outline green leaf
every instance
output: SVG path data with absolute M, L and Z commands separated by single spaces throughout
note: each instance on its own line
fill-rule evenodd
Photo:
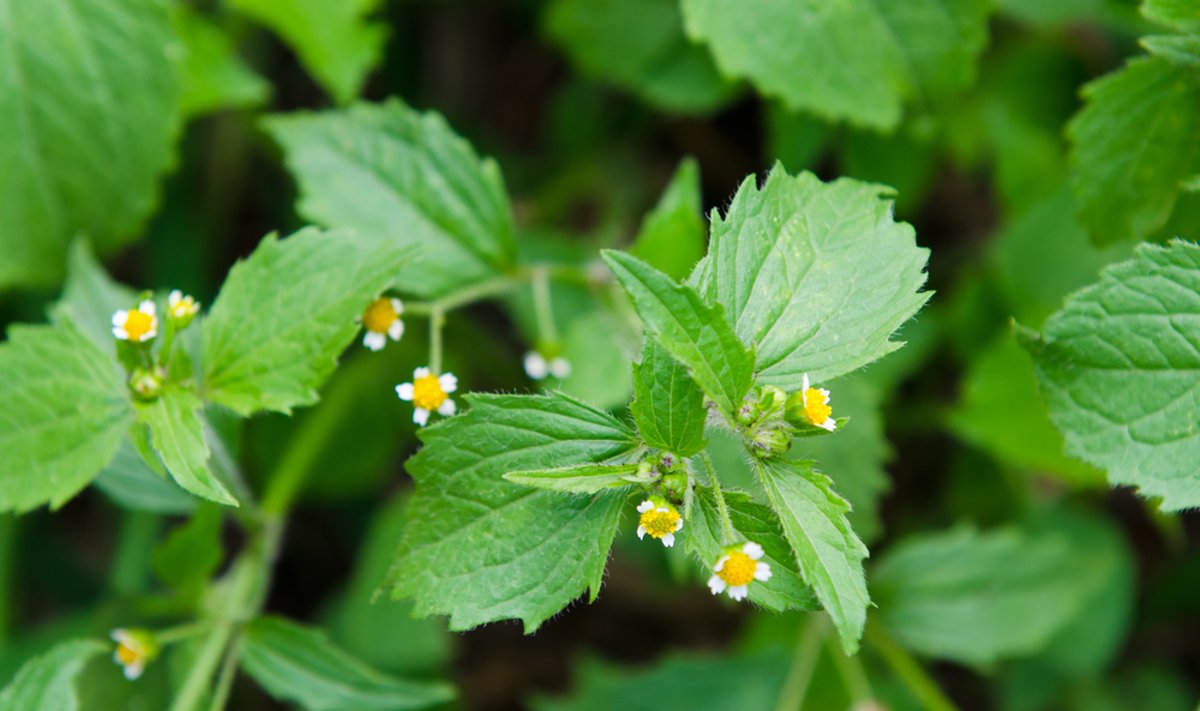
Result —
M 159 0 L 62 0 L 58 2 L 7 2 L 0 37 L 0 163 L 0 255 L 0 287 L 48 285 L 60 279 L 69 242 L 83 232 L 103 253 L 133 238 L 156 203 L 158 178 L 172 160 L 172 146 L 179 124 L 176 46 L 166 2 Z
M 698 165 L 694 159 L 686 158 L 680 164 L 657 205 L 645 218 L 629 252 L 676 280 L 684 279 L 703 256 L 706 238 L 701 209 L 701 190 Z
M 121 443 L 109 464 L 95 479 L 94 484 L 116 503 L 127 509 L 167 514 L 186 514 L 194 510 L 198 500 L 187 493 L 174 483 L 165 479 L 149 467 L 130 440 L 126 438 Z
M 1144 0 L 1141 9 L 1144 16 L 1152 21 L 1171 26 L 1179 30 L 1187 32 L 1200 32 L 1200 9 L 1193 0 Z
M 447 419 L 420 431 L 424 446 L 406 465 L 418 485 L 409 508 L 410 519 L 391 574 L 393 596 L 414 598 L 418 615 L 447 614 L 451 630 L 462 630 L 500 619 L 521 618 L 528 634 L 589 588 L 595 599 L 626 496 L 618 491 L 588 496 L 536 490 L 503 480 L 503 474 L 540 467 L 559 467 L 607 461 L 634 449 L 634 433 L 610 415 L 560 394 L 521 396 L 471 394 L 465 398 L 471 407 L 465 414 Z
M 396 247 L 420 246 L 420 261 L 408 260 L 395 281 L 405 290 L 423 298 L 435 298 L 511 269 L 515 260 L 512 217 L 501 173 L 493 160 L 479 158 L 467 142 L 455 134 L 438 113 L 420 114 L 396 99 L 379 105 L 359 104 L 343 110 L 271 117 L 265 127 L 283 147 L 287 164 L 302 192 L 296 209 L 308 220 L 329 226 L 356 228 L 360 238 Z
M 1077 615 L 1084 612 L 1084 603 L 1094 592 L 1094 583 L 1077 564 L 1068 538 L 1048 532 L 1033 537 L 1011 528 L 982 534 L 970 528 L 909 538 L 890 551 L 872 573 L 872 582 L 882 620 L 904 646 L 925 655 L 976 665 L 987 665 L 1004 658 L 1026 655 L 1040 650 Z
M 340 0 L 333 2 L 322 0 L 225 0 L 229 5 L 275 32 L 294 50 L 305 67 L 338 103 L 348 103 L 359 95 L 367 74 L 380 60 L 387 35 L 387 25 L 368 21 L 367 17 L 379 7 L 381 0 Z
M 130 423 L 132 412 L 124 382 L 113 370 L 112 359 L 67 321 L 53 327 L 15 325 L 8 331 L 8 341 L 0 344 L 0 433 L 0 510 L 25 511 L 47 503 L 56 509 L 87 485 L 112 459 Z
M 656 340 L 646 337 L 641 362 L 634 365 L 634 400 L 629 404 L 630 412 L 644 441 L 651 446 L 685 458 L 702 450 L 706 446 L 705 429 L 707 410 L 704 404 L 704 394 L 689 375 L 687 368 L 673 358 Z
M 893 221 L 888 188 L 846 179 L 826 184 L 808 172 L 793 177 L 777 164 L 760 190 L 752 176 L 744 181 L 723 218 L 714 211 L 709 256 L 698 267 L 691 280 L 709 301 L 721 304 L 733 319 L 742 342 L 756 344 L 758 381 L 792 391 L 800 389 L 804 373 L 820 383 L 864 366 L 901 346 L 889 337 L 921 308 L 930 295 L 918 291 L 924 283 L 928 250 L 916 247 L 912 227 Z
M 1200 34 L 1191 34 L 1187 35 L 1161 35 L 1142 37 L 1139 42 L 1151 53 L 1162 57 L 1179 67 L 1194 68 L 1200 67 Z
M 1028 342 L 1051 419 L 1065 437 L 1067 453 L 1107 471 L 1111 483 L 1137 486 L 1143 496 L 1160 497 L 1164 508 L 1171 511 L 1200 506 L 1200 474 L 1195 465 L 1200 456 L 1200 382 L 1195 376 L 1200 367 L 1200 327 L 1193 315 L 1200 311 L 1200 246 L 1178 240 L 1165 247 L 1142 245 L 1133 258 L 1106 269 L 1099 282 L 1072 295 L 1046 323 L 1041 338 Z
M 570 319 L 563 338 L 562 354 L 571 365 L 571 374 L 561 382 L 561 390 L 571 396 L 607 409 L 623 407 L 628 403 L 632 385 L 632 375 L 629 364 L 637 350 L 637 334 L 632 333 L 629 321 L 605 305 Z
M 751 501 L 748 495 L 725 490 L 725 497 L 734 529 L 740 539 L 725 542 L 724 528 L 712 489 L 697 486 L 694 513 L 680 533 L 687 550 L 695 556 L 701 564 L 706 578 L 726 546 L 748 541 L 757 543 L 764 548 L 764 560 L 771 566 L 772 576 L 767 582 L 755 581 L 748 586 L 748 599 L 759 606 L 774 611 L 820 609 L 812 588 L 801 579 L 795 557 L 780 530 L 779 520 L 769 507 Z
M 740 406 L 753 381 L 754 355 L 738 338 L 729 323 L 722 308 L 705 304 L 692 288 L 679 284 L 636 258 L 621 252 L 605 250 L 602 256 L 625 290 L 646 327 L 666 350 L 690 369 L 693 378 L 718 405 L 729 414 Z
M 228 108 L 245 108 L 258 106 L 265 102 L 270 92 L 270 84 L 246 65 L 237 54 L 233 41 L 223 29 L 186 5 L 178 5 L 176 9 L 176 26 L 186 51 L 182 72 L 182 110 L 186 116 L 193 117 Z
M 547 34 L 583 72 L 634 92 L 648 102 L 669 111 L 702 112 L 715 109 L 732 96 L 734 86 L 720 76 L 706 49 L 690 43 L 685 35 L 679 6 L 676 0 L 556 0 L 547 7 L 544 22 Z
M 1131 60 L 1124 68 L 1084 86 L 1085 105 L 1066 129 L 1072 145 L 1070 158 L 1072 182 L 1080 219 L 1098 241 L 1141 240 L 1155 235 L 1168 221 L 1179 197 L 1182 181 L 1200 171 L 1200 145 L 1194 138 L 1200 130 L 1200 75 L 1190 68 L 1176 66 L 1163 57 L 1142 57 Z
M 207 371 L 204 396 L 245 416 L 264 409 L 288 413 L 292 408 L 317 402 L 317 389 L 333 371 L 337 357 L 360 330 L 356 319 L 369 302 L 391 284 L 406 253 L 395 250 L 386 250 L 358 240 L 352 231 L 307 228 L 282 241 L 269 234 L 249 258 L 233 266 L 203 325 L 203 361 Z
M 631 483 L 627 478 L 635 474 L 638 467 L 637 462 L 628 464 L 585 464 L 558 468 L 515 471 L 504 474 L 503 478 L 514 483 L 535 488 L 556 491 L 586 494 L 592 494 L 614 488 L 628 487 Z
M 239 504 L 209 467 L 210 450 L 205 440 L 204 421 L 200 413 L 203 402 L 192 393 L 180 387 L 168 384 L 154 401 L 135 405 L 138 419 L 149 427 L 154 448 L 173 479 L 186 490 L 203 498 L 219 503 L 234 506 Z
M 221 535 L 222 514 L 220 508 L 210 505 L 205 505 L 197 508 L 194 514 L 183 524 L 172 530 L 164 540 L 155 547 L 152 556 L 152 568 L 158 580 L 169 587 L 179 590 L 198 590 L 217 570 L 223 558 Z
M 44 654 L 25 663 L 0 694 L 0 711 L 76 711 L 80 708 L 79 701 L 74 685 L 76 678 L 87 663 L 107 650 L 107 644 L 94 640 L 74 640 L 60 643 Z
M 804 581 L 811 586 L 839 632 L 844 650 L 851 655 L 857 650 L 866 620 L 866 608 L 870 603 L 861 562 L 869 553 L 851 527 L 846 517 L 850 507 L 833 489 L 829 478 L 812 470 L 808 463 L 780 461 L 758 462 L 756 473 L 782 525 L 783 531 L 794 552 Z
M 241 659 L 243 668 L 276 699 L 292 701 L 309 711 L 402 711 L 425 708 L 447 702 L 454 697 L 453 689 L 442 683 L 411 681 L 389 676 L 377 671 L 334 645 L 325 633 L 280 618 L 260 617 L 247 625 Z
M 986 42 L 986 20 L 990 3 L 980 0 L 915 0 L 899 3 L 852 0 L 828 4 L 819 0 L 756 0 L 747 4 L 733 0 L 682 0 L 688 35 L 708 43 L 722 72 L 751 80 L 764 95 L 781 99 L 790 109 L 811 112 L 830 120 L 845 119 L 865 127 L 890 130 L 900 122 L 903 103 L 916 97 L 925 102 L 942 99 L 973 81 L 975 60 Z
M 77 239 L 70 247 L 67 264 L 67 277 L 62 296 L 52 309 L 52 317 L 55 322 L 70 321 L 103 351 L 111 356 L 115 372 L 123 372 L 115 358 L 115 342 L 112 332 L 111 319 L 116 310 L 127 309 L 137 302 L 137 294 L 131 289 L 113 280 L 99 263 L 85 242 Z

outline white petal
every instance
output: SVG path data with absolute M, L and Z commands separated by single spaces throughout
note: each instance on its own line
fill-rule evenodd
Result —
M 648 500 L 645 500 L 638 505 L 637 510 L 640 513 L 644 513 L 654 508 L 654 503 Z
M 723 568 L 724 564 L 729 560 L 729 556 L 725 555 L 719 559 L 714 567 L 714 572 L 720 572 Z
M 661 537 L 662 544 L 666 547 L 672 547 L 675 541 L 675 537 L 673 533 L 668 533 Z
M 549 370 L 551 374 L 560 379 L 566 379 L 571 373 L 572 369 L 569 361 L 561 357 L 555 357 L 549 364 Z
M 144 660 L 138 660 L 124 667 L 124 676 L 129 680 L 137 680 L 141 675 L 144 668 Z
M 393 311 L 399 316 L 403 314 L 403 304 L 401 300 L 395 298 L 391 298 L 390 301 Z
M 426 377 L 430 376 L 430 369 L 427 367 L 420 367 L 415 369 L 413 374 L 414 380 L 420 379 Z
M 819 426 L 828 431 L 832 432 L 836 430 L 836 421 L 831 417 L 826 419 L 824 423 Z
M 637 535 L 639 539 L 643 539 L 645 534 L 646 534 L 646 530 L 643 526 L 639 525 L 637 529 Z
M 726 582 L 717 575 L 712 575 L 707 584 L 713 594 L 717 595 L 726 589 Z
M 396 318 L 388 328 L 388 336 L 394 341 L 399 341 L 403 335 L 404 331 L 404 324 L 402 320 Z
M 430 411 L 423 408 L 414 408 L 413 422 L 420 426 L 425 426 L 428 421 L 430 415 Z
M 804 373 L 802 379 L 802 391 L 805 392 L 809 389 L 810 385 L 809 377 L 807 373 Z
M 548 365 L 543 357 L 535 351 L 531 351 L 525 354 L 523 363 L 525 371 L 528 377 L 534 380 L 540 380 L 545 378 L 548 373 Z
M 754 577 L 757 580 L 764 582 L 768 581 L 771 578 L 772 574 L 770 567 L 767 563 L 759 562 L 756 566 Z
M 447 394 L 455 392 L 457 389 L 458 380 L 456 376 L 448 372 L 439 376 L 438 381 L 441 388 Z
M 112 326 L 124 326 L 128 318 L 128 310 L 118 310 L 113 314 L 112 321 Z
M 656 509 L 658 512 L 665 513 L 669 513 L 670 509 L 661 506 Z
M 363 341 L 363 345 L 370 350 L 377 351 L 383 349 L 386 344 L 386 337 L 382 334 L 369 330 L 364 334 Z
M 824 399 L 827 405 L 830 399 L 830 391 L 827 389 L 819 389 L 818 392 L 820 392 Z
M 114 327 L 112 330 L 114 337 L 115 337 L 121 340 L 129 340 L 127 332 L 121 327 Z
M 412 401 L 414 394 L 414 387 L 413 383 L 403 383 L 396 386 L 395 389 L 398 396 L 401 400 L 408 401 Z
M 156 326 L 154 326 L 139 339 L 142 343 L 156 337 L 157 333 Z
M 752 542 L 747 542 L 743 547 L 743 552 L 753 560 L 759 560 L 763 555 L 763 550 L 760 544 Z
M 151 300 L 143 300 L 137 309 L 150 316 L 155 315 L 156 311 L 155 303 Z
M 733 586 L 729 587 L 728 592 L 729 597 L 735 601 L 739 601 L 743 600 L 747 597 L 748 589 L 746 585 L 741 585 L 739 586 Z
M 120 643 L 124 643 L 131 638 L 128 631 L 123 628 L 116 628 L 111 631 L 110 636 L 113 641 Z
M 168 298 L 168 303 L 171 308 L 179 304 L 182 300 L 182 292 L 177 289 L 170 291 Z
M 677 522 L 676 524 L 675 531 L 679 531 L 683 526 L 683 520 L 681 517 Z
M 448 417 L 454 415 L 456 411 L 456 404 L 452 399 L 448 398 L 438 407 L 438 413 L 444 417 Z

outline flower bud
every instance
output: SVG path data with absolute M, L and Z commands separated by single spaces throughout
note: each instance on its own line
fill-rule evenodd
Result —
M 158 370 L 149 370 L 142 368 L 137 368 L 132 373 L 129 380 L 129 387 L 137 398 L 144 401 L 153 401 L 160 395 L 164 384 L 164 379 Z

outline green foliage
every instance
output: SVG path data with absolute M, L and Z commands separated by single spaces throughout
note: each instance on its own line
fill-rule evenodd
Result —
M 169 587 L 182 591 L 198 591 L 219 567 L 223 557 L 223 552 L 220 538 L 222 518 L 220 509 L 212 505 L 199 506 L 195 513 L 183 524 L 175 528 L 153 551 L 152 568 L 158 580 Z
M 869 552 L 845 519 L 850 507 L 833 489 L 829 479 L 802 462 L 768 462 L 757 465 L 756 474 L 767 495 L 771 507 L 778 516 L 784 533 L 794 552 L 804 580 L 810 584 L 838 631 L 847 655 L 855 652 L 865 624 L 867 607 L 870 603 L 861 562 Z
M 173 479 L 183 488 L 196 495 L 219 503 L 236 506 L 237 501 L 209 467 L 210 451 L 205 439 L 204 422 L 201 412 L 202 402 L 191 392 L 169 384 L 156 399 L 148 403 L 136 403 L 137 418 L 150 429 L 153 446 Z
M 51 317 L 56 322 L 68 321 L 86 335 L 106 354 L 114 357 L 114 372 L 119 370 L 115 360 L 111 319 L 114 312 L 120 309 L 126 309 L 138 300 L 134 291 L 112 280 L 83 241 L 75 241 L 70 248 L 67 263 L 67 278 L 61 298 L 52 310 Z
M 12 326 L 6 342 L 0 344 L 0 401 L 6 404 L 0 412 L 0 510 L 23 511 L 48 503 L 56 509 L 89 483 L 112 459 L 133 416 L 126 388 L 113 371 L 110 358 L 68 321 L 54 326 Z
M 1200 67 L 1200 35 L 1192 34 L 1188 35 L 1159 35 L 1143 37 L 1141 43 L 1150 53 L 1161 56 L 1179 67 L 1192 68 Z M 1190 179 L 1184 183 L 1184 189 L 1194 191 L 1194 187 L 1188 187 Z
M 359 331 L 355 319 L 373 298 L 389 286 L 409 252 L 358 240 L 352 231 L 305 229 L 282 241 L 269 234 L 250 257 L 234 266 L 203 324 L 205 377 L 203 395 L 245 416 L 264 409 L 288 413 L 292 408 L 313 404 L 318 398 L 316 391 L 336 366 L 336 358 Z
M 0 254 L 0 287 L 53 285 L 62 275 L 62 267 L 69 240 L 86 233 L 101 252 L 111 250 L 134 236 L 156 203 L 156 181 L 172 159 L 172 143 L 179 125 L 176 47 L 166 3 L 162 0 L 68 0 L 60 3 L 11 3 L 5 13 L 4 31 L 0 36 L 0 55 L 6 58 L 0 71 L 0 181 Z
M 760 0 L 741 4 L 730 0 L 682 0 L 688 34 L 709 44 L 719 67 L 728 75 L 747 78 L 765 95 L 781 99 L 790 109 L 810 112 L 830 120 L 846 120 L 861 126 L 889 130 L 898 125 L 904 104 L 910 100 L 937 101 L 965 87 L 974 77 L 974 62 L 986 43 L 986 22 L 989 3 L 979 0 L 922 0 L 897 4 L 859 0 L 831 4 L 812 1 Z
M 713 214 L 711 250 L 691 279 L 708 301 L 721 304 L 730 315 L 743 342 L 756 345 L 758 381 L 788 390 L 799 390 L 804 372 L 818 383 L 864 366 L 901 346 L 888 338 L 924 304 L 930 294 L 917 292 L 924 283 L 928 250 L 916 248 L 911 226 L 893 222 L 887 189 L 851 180 L 839 180 L 827 185 L 808 172 L 792 177 L 778 164 L 760 190 L 752 177 L 743 182 L 724 217 Z
M 418 485 L 409 507 L 409 521 L 391 575 L 392 595 L 414 598 L 418 615 L 447 614 L 451 630 L 462 630 L 495 620 L 518 618 L 529 633 L 589 588 L 594 600 L 625 498 L 618 491 L 589 496 L 537 490 L 505 481 L 502 476 L 508 472 L 601 462 L 629 452 L 634 446 L 633 433 L 610 415 L 562 395 L 518 396 L 468 394 L 468 412 L 422 430 L 423 448 L 406 466 Z
M 265 127 L 284 148 L 287 163 L 302 192 L 297 208 L 305 218 L 327 226 L 355 228 L 361 241 L 378 242 L 392 249 L 416 245 L 418 259 L 407 260 L 395 277 L 397 288 L 420 297 L 435 298 L 512 269 L 515 257 L 512 218 L 500 170 L 491 159 L 483 159 L 435 113 L 420 114 L 396 99 L 380 105 L 359 104 L 341 111 L 271 117 Z
M 1081 221 L 1099 242 L 1153 238 L 1169 222 L 1183 188 L 1182 182 L 1200 171 L 1200 154 L 1194 137 L 1200 129 L 1200 78 L 1193 69 L 1177 66 L 1162 57 L 1144 57 L 1131 60 L 1125 67 L 1086 86 L 1083 92 L 1086 104 L 1067 129 L 1072 143 L 1071 160 L 1072 184 Z
M 1200 31 L 1200 10 L 1195 3 L 1188 0 L 1144 0 L 1142 7 L 1143 14 L 1149 19 L 1162 24 L 1171 26 L 1181 31 L 1194 32 Z
M 630 412 L 644 441 L 651 446 L 685 458 L 702 450 L 706 445 L 704 429 L 708 412 L 704 404 L 704 394 L 691 378 L 686 368 L 672 357 L 657 341 L 647 337 L 643 351 L 642 360 L 634 366 L 634 398 L 630 405 Z
M 197 116 L 228 108 L 248 108 L 261 105 L 270 94 L 270 85 L 240 59 L 232 40 L 220 27 L 185 5 L 176 7 L 175 25 L 186 52 L 182 69 L 181 107 L 185 116 Z
M 358 96 L 367 74 L 380 59 L 387 31 L 383 25 L 368 21 L 367 17 L 380 5 L 379 0 L 343 0 L 331 3 L 320 0 L 224 0 L 227 4 L 274 31 L 293 49 L 306 67 L 337 102 L 348 103 Z
M 75 679 L 87 663 L 107 649 L 103 643 L 93 640 L 74 640 L 59 644 L 46 653 L 25 663 L 0 694 L 0 711 L 77 711 L 80 707 L 80 700 L 75 688 Z
M 702 215 L 699 170 L 695 160 L 689 158 L 681 162 L 655 208 L 646 215 L 636 236 L 629 248 L 630 253 L 677 280 L 685 278 L 704 254 L 706 238 Z
M 1200 305 L 1200 246 L 1177 240 L 1166 247 L 1142 245 L 1133 258 L 1106 269 L 1099 282 L 1069 297 L 1063 307 L 1048 319 L 1040 337 L 1026 336 L 1052 421 L 1065 436 L 1067 453 L 1106 471 L 1112 483 L 1137 486 L 1143 495 L 1160 498 L 1166 511 L 1200 506 L 1200 482 L 1194 465 L 1200 444 L 1195 414 L 1200 404 L 1200 388 L 1193 374 L 1200 365 L 1200 335 L 1189 317 Z
M 261 617 L 246 626 L 245 643 L 241 658 L 244 669 L 277 699 L 293 701 L 308 711 L 403 711 L 426 708 L 452 700 L 454 694 L 450 688 L 440 683 L 408 681 L 382 674 L 332 644 L 325 634 L 276 617 Z
M 602 256 L 625 290 L 646 327 L 669 353 L 689 368 L 693 379 L 727 414 L 740 406 L 752 383 L 755 356 L 738 338 L 720 306 L 707 305 L 690 286 L 678 284 L 662 273 L 628 254 L 607 250 Z
M 579 465 L 551 469 L 515 471 L 504 474 L 504 478 L 512 482 L 540 489 L 585 494 L 593 494 L 607 489 L 627 487 L 631 483 L 629 479 L 637 472 L 637 464 L 583 464 Z
M 733 85 L 722 78 L 705 49 L 689 42 L 685 35 L 678 2 L 671 0 L 556 0 L 547 6 L 544 25 L 548 34 L 584 72 L 632 91 L 648 102 L 666 110 L 687 113 L 713 110 L 726 101 L 733 92 Z
M 177 514 L 188 513 L 195 509 L 197 500 L 149 466 L 128 437 L 121 442 L 112 459 L 94 481 L 95 485 L 119 505 L 127 509 L 167 514 Z

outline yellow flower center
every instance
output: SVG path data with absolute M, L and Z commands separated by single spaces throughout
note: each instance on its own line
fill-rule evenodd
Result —
M 377 333 L 386 333 L 398 316 L 391 299 L 381 297 L 370 304 L 363 314 L 362 321 L 367 330 Z
M 194 314 L 196 308 L 196 304 L 194 300 L 191 296 L 186 296 L 178 302 L 171 306 L 171 314 L 177 319 L 181 319 Z
M 154 317 L 139 310 L 131 310 L 128 314 L 124 325 L 124 329 L 130 341 L 138 341 L 142 340 L 144 336 L 152 330 L 154 323 Z
M 650 535 L 655 539 L 659 539 L 666 535 L 675 531 L 681 516 L 676 510 L 660 511 L 656 508 L 641 514 L 639 524 Z
M 744 552 L 736 551 L 729 554 L 727 559 L 717 575 L 730 586 L 735 587 L 749 584 L 753 579 L 757 568 L 757 562 Z
M 805 392 L 804 401 L 804 405 L 805 413 L 810 422 L 818 426 L 825 422 L 831 415 L 832 409 L 827 403 L 826 397 L 816 388 L 810 388 Z
M 423 377 L 415 379 L 413 386 L 413 403 L 415 407 L 432 411 L 441 406 L 448 396 L 442 388 L 437 376 L 432 373 Z
M 142 655 L 138 650 L 136 650 L 124 643 L 119 643 L 116 650 L 116 654 L 117 658 L 121 664 L 127 666 L 135 663 L 141 659 Z

